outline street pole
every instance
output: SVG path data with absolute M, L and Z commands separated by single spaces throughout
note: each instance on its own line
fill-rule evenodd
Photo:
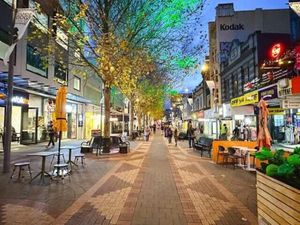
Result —
M 11 121 L 12 107 L 13 85 L 13 78 L 15 59 L 15 47 L 9 58 L 8 78 L 7 83 L 7 95 L 6 104 L 5 117 L 4 138 L 4 147 L 3 168 L 3 172 L 5 173 L 9 172 L 10 168 L 11 145 L 11 127 L 12 129 Z M 13 35 L 15 21 L 16 9 L 16 4 L 15 0 L 14 0 L 12 6 L 12 26 L 10 30 L 11 30 L 11 44 L 12 46 L 14 40 Z

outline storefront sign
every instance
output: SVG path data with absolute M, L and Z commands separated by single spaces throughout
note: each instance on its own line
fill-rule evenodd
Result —
M 300 100 L 295 99 L 297 100 L 285 99 L 287 100 L 283 100 L 282 103 L 282 108 L 293 109 L 300 109 Z
M 246 94 L 240 97 L 232 99 L 231 102 L 231 106 L 233 107 L 247 105 L 257 103 L 259 99 L 258 97 L 259 95 L 258 96 L 258 91 L 253 91 L 251 92 Z
M 24 105 L 22 104 L 28 105 L 29 103 L 29 99 L 25 98 L 21 96 L 14 96 L 11 101 L 13 102 L 11 103 L 19 104 Z
M 238 30 L 244 30 L 244 24 L 240 24 L 242 23 L 238 24 L 229 24 L 231 25 L 225 24 L 220 24 L 220 30 L 222 31 L 235 30 L 233 31 Z
M 291 82 L 292 84 L 292 94 L 299 94 L 300 92 L 300 76 L 292 78 Z
M 285 109 L 281 108 L 268 108 L 270 116 L 271 115 L 284 115 L 285 113 Z
M 283 45 L 281 43 L 277 43 L 273 45 L 271 49 L 271 58 L 276 59 L 280 57 L 283 52 L 284 48 L 283 50 Z
M 278 98 L 278 94 L 277 85 L 275 85 L 259 90 L 259 99 L 260 99 L 264 98 L 265 100 L 274 99 Z
M 278 82 L 278 97 L 284 97 L 292 94 L 292 91 L 291 80 L 290 80 L 286 78 L 282 80 L 280 80 Z

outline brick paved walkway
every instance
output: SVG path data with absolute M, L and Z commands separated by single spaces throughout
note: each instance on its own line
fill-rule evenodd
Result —
M 233 225 L 256 224 L 256 216 L 244 205 L 209 172 L 202 160 L 195 157 L 190 157 L 183 153 L 182 149 L 167 144 L 161 136 L 156 135 L 150 142 L 142 142 L 136 150 L 128 156 L 113 160 L 107 159 L 98 160 L 93 158 L 89 159 L 86 171 L 73 174 L 70 184 L 53 184 L 43 187 L 25 185 L 25 191 L 12 196 L 11 190 L 3 187 L 0 192 L 0 224 L 71 224 L 86 224 L 151 225 Z M 11 183 L 11 185 L 22 187 L 22 184 Z M 31 189 L 35 189 L 36 197 Z M 52 196 L 49 200 L 48 195 Z

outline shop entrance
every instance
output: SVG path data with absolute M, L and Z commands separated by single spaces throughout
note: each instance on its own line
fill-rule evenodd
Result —
M 21 140 L 21 144 L 33 144 L 37 143 L 37 133 L 38 113 L 38 108 L 34 108 L 28 107 L 30 108 L 23 108 L 22 111 L 22 125 Z

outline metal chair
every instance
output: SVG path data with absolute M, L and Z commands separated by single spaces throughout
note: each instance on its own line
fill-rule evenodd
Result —
M 58 153 L 56 154 L 54 154 L 50 163 L 50 171 L 52 166 L 52 165 L 55 158 L 58 159 Z M 62 157 L 64 163 L 66 163 L 66 161 L 63 153 L 60 153 L 60 157 Z
M 222 155 L 223 157 L 223 165 L 227 159 L 228 155 L 229 155 L 228 152 L 227 153 L 225 147 L 221 146 L 218 146 L 217 161 L 217 163 L 218 165 L 219 155 Z
M 69 181 L 71 181 L 70 178 L 70 172 L 68 168 L 68 164 L 64 163 L 62 164 L 55 164 L 54 167 L 53 171 L 53 175 L 52 179 L 56 177 L 57 178 L 59 178 L 55 180 L 59 181 L 60 178 L 64 184 L 64 179 L 66 175 L 69 176 Z
M 75 157 L 74 162 L 75 160 L 76 165 L 78 165 L 78 162 L 80 158 L 81 160 L 82 167 L 86 166 L 85 165 L 85 155 L 80 153 L 81 154 L 76 154 Z
M 231 163 L 234 167 L 234 169 L 235 169 L 237 162 L 238 164 L 238 159 L 244 160 L 243 161 L 245 166 L 246 162 L 246 156 L 244 155 L 237 155 L 236 153 L 236 149 L 231 147 L 228 147 L 228 154 L 226 163 L 226 167 L 228 163 L 228 159 L 231 159 Z
M 30 173 L 30 177 L 32 180 L 32 174 L 30 166 L 30 162 L 17 162 L 19 163 L 15 163 L 14 166 L 13 171 L 10 177 L 10 179 L 12 179 L 15 172 L 17 168 L 19 168 L 18 179 L 23 178 L 24 178 L 24 172 L 25 168 L 23 167 L 28 167 L 29 175 Z

